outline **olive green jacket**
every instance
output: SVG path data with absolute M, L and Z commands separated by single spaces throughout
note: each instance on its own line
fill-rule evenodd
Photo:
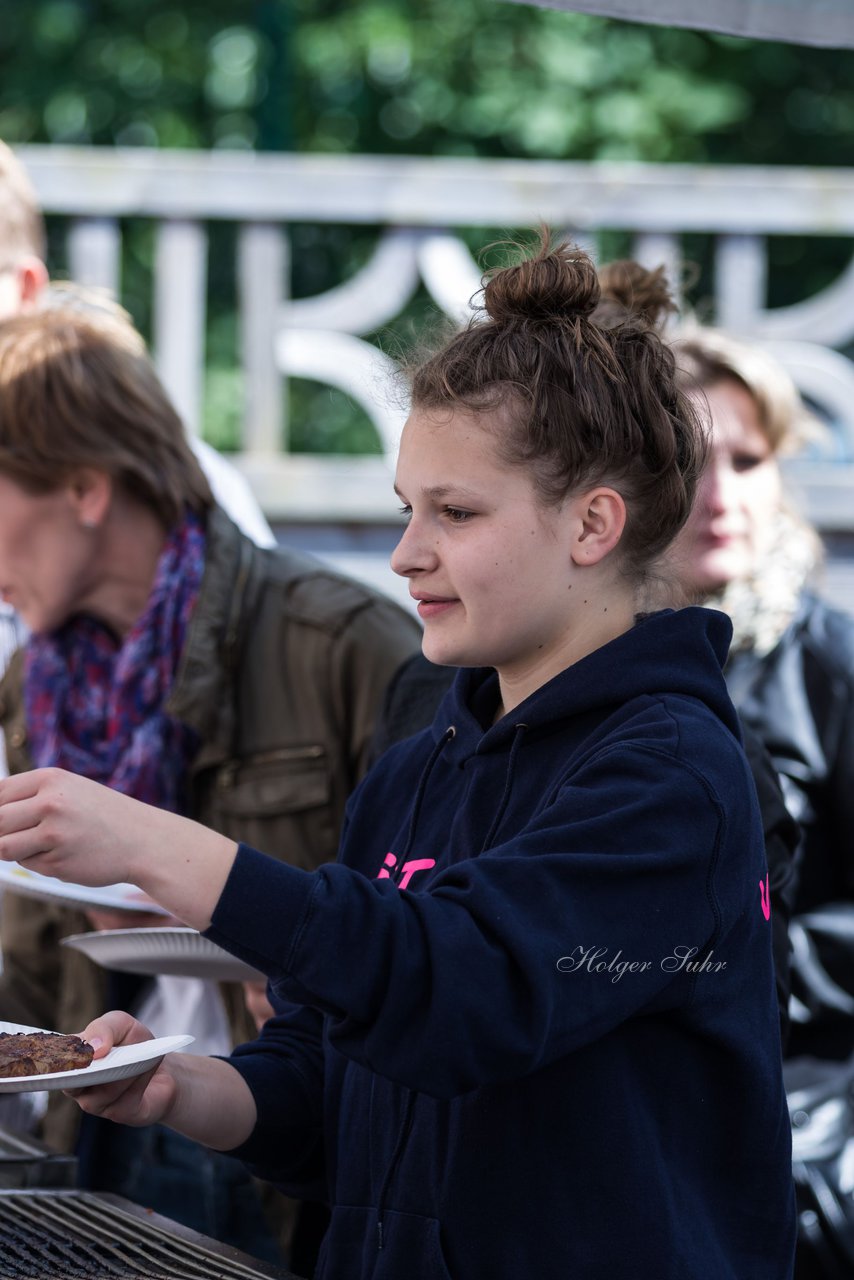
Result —
M 368 766 L 373 728 L 390 677 L 419 646 L 420 627 L 393 602 L 301 555 L 281 549 L 261 550 L 244 537 L 218 508 L 210 512 L 204 575 L 167 711 L 195 729 L 203 743 L 191 767 L 190 816 L 228 836 L 308 870 L 335 857 L 345 802 Z M 81 911 L 6 891 L 0 918 L 3 970 L 0 980 L 0 1020 L 74 1033 L 105 1009 L 105 973 L 80 953 L 57 945 L 60 938 L 89 928 Z M 31 769 L 23 702 L 23 653 L 18 650 L 0 687 L 0 722 L 5 732 L 10 773 Z M 44 1129 L 45 1140 L 58 1149 L 71 1150 L 76 1133 L 77 1107 L 53 1093 Z M 255 1035 L 238 986 L 223 984 L 235 1044 Z

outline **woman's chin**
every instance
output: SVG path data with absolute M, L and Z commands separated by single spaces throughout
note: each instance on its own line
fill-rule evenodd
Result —
M 686 576 L 685 584 L 686 590 L 694 594 L 700 599 L 721 592 L 732 583 L 747 577 L 750 572 L 750 565 L 744 561 L 744 557 L 723 553 L 706 556 L 693 566 L 693 572 Z
M 422 651 L 424 657 L 433 665 L 454 667 L 467 664 L 458 662 L 454 656 L 448 656 L 441 647 L 431 647 L 423 646 Z
M 434 665 L 454 667 L 464 665 L 472 665 L 472 663 L 464 661 L 465 656 L 460 647 L 447 642 L 425 631 L 422 640 L 422 653 L 425 659 Z

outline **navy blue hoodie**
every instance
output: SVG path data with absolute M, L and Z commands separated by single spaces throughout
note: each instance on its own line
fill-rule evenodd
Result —
M 723 614 L 691 609 L 654 615 L 557 676 L 494 725 L 498 678 L 486 669 L 460 673 L 431 728 L 388 752 L 351 800 L 339 863 L 308 874 L 241 846 L 208 935 L 268 974 L 283 1012 L 231 1059 L 255 1095 L 259 1123 L 238 1156 L 294 1194 L 327 1194 L 334 1208 L 317 1275 L 328 1280 L 639 1280 L 783 1280 L 791 1274 L 794 1232 L 789 1128 L 782 1083 L 762 832 L 755 796 L 721 669 L 731 631 Z

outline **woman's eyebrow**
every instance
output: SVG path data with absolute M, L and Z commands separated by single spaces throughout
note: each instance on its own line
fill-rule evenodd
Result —
M 435 500 L 440 500 L 452 496 L 456 499 L 475 499 L 479 496 L 475 492 L 458 485 L 436 485 L 422 488 L 420 491 L 423 496 Z M 394 490 L 398 497 L 404 497 L 395 483 Z

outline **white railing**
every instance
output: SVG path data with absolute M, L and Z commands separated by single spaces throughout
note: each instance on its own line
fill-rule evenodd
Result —
M 221 218 L 239 222 L 236 271 L 245 393 L 241 449 L 236 458 L 272 519 L 377 521 L 393 518 L 388 472 L 403 412 L 383 390 L 392 361 L 362 336 L 392 322 L 422 283 L 442 311 L 461 316 L 479 284 L 479 271 L 458 233 L 463 228 L 487 225 L 519 228 L 545 221 L 595 248 L 597 233 L 614 229 L 632 232 L 635 256 L 650 264 L 667 263 L 672 279 L 679 280 L 684 234 L 700 231 L 715 236 L 715 322 L 767 344 L 785 360 L 803 390 L 825 407 L 839 429 L 825 459 L 798 462 L 792 472 L 814 519 L 825 529 L 854 529 L 854 365 L 836 350 L 854 339 L 854 260 L 828 290 L 793 307 L 767 309 L 767 237 L 775 235 L 854 236 L 854 171 L 360 156 L 286 155 L 93 148 L 27 147 L 19 149 L 47 213 L 68 218 L 68 260 L 71 277 L 120 292 L 121 217 L 151 218 L 156 224 L 153 306 L 153 342 L 161 374 L 191 430 L 201 422 L 208 223 Z M 342 388 L 364 406 L 378 431 L 386 458 L 334 458 L 289 454 L 284 446 L 282 378 L 307 377 Z M 290 300 L 288 223 L 372 224 L 382 228 L 372 260 L 353 278 L 318 297 Z

